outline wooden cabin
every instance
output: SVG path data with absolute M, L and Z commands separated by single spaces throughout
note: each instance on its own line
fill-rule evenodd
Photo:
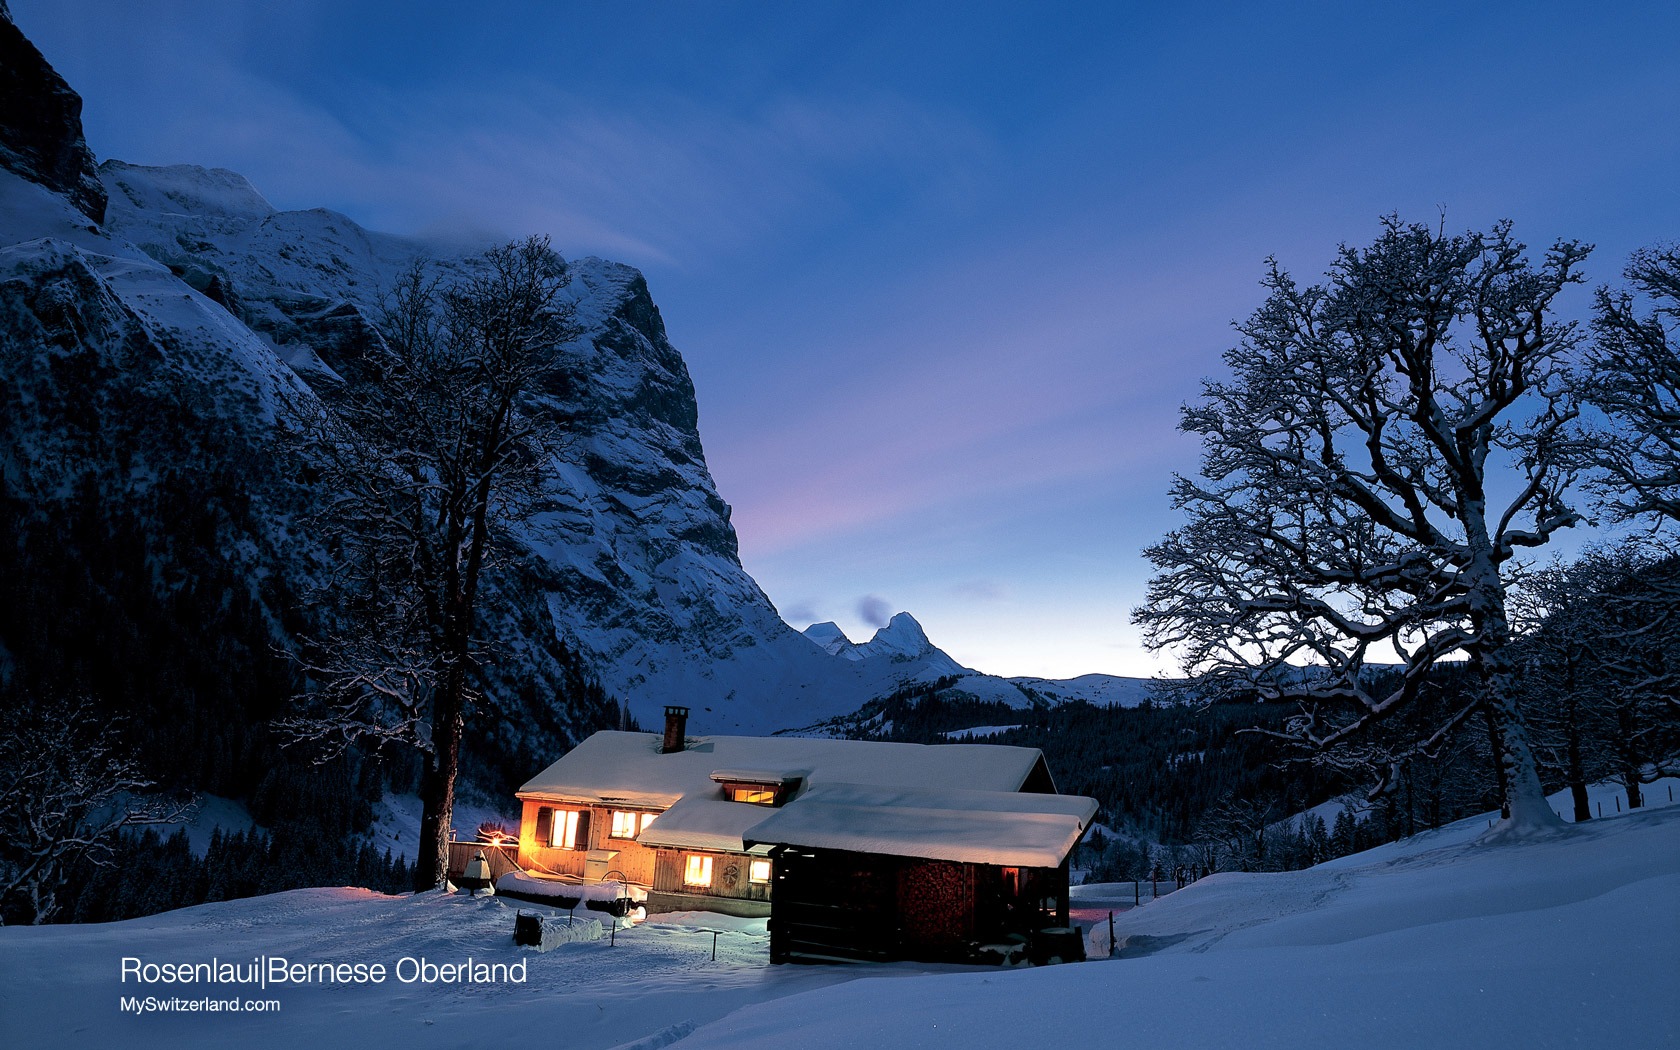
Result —
M 597 732 L 521 788 L 520 866 L 537 877 L 584 881 L 620 880 L 646 887 L 651 911 L 704 910 L 771 918 L 773 960 L 810 958 L 965 958 L 979 945 L 1067 921 L 1067 857 L 1096 812 L 1093 799 L 1059 795 L 1038 749 L 979 744 L 926 745 L 822 739 L 686 736 L 686 708 L 671 707 L 664 734 Z

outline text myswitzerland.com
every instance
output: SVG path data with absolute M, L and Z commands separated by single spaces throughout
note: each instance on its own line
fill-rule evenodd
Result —
M 119 1002 L 122 1012 L 139 1014 L 154 1013 L 239 1012 L 259 1013 L 280 1011 L 281 1005 L 278 1000 L 201 998 L 191 999 L 176 997 L 161 998 L 154 996 L 139 997 L 121 996 Z

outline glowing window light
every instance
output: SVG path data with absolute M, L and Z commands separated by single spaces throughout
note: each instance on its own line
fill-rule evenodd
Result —
M 689 855 L 686 859 L 684 884 L 693 887 L 710 887 L 712 880 L 712 857 L 701 855 Z

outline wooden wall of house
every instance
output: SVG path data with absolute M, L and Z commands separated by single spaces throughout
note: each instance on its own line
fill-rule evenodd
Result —
M 750 865 L 752 861 L 769 860 L 764 856 L 721 851 L 680 850 L 672 848 L 659 848 L 657 852 L 651 889 L 661 892 L 704 895 L 743 900 L 770 901 L 772 883 L 755 884 L 750 881 Z M 684 880 L 689 856 L 708 856 L 712 858 L 712 885 L 706 888 L 688 886 Z
M 906 954 L 915 956 L 926 953 L 936 957 L 967 954 L 967 944 L 976 936 L 976 865 L 934 860 L 905 860 L 896 873 L 897 913 L 900 935 Z
M 809 850 L 785 846 L 775 851 L 774 891 L 770 928 L 772 961 L 838 959 L 885 960 L 901 957 L 896 916 L 896 858 L 831 850 Z
M 609 865 L 611 870 L 621 873 L 626 881 L 645 886 L 653 884 L 656 851 L 632 839 L 619 839 L 611 837 L 613 807 L 593 805 L 586 806 L 531 799 L 525 799 L 523 807 L 520 830 L 520 863 L 526 870 L 539 874 L 585 876 L 589 850 L 617 850 Z M 536 834 L 538 814 L 542 808 L 585 811 L 589 813 L 587 841 L 579 841 L 574 849 L 562 849 L 539 845 Z

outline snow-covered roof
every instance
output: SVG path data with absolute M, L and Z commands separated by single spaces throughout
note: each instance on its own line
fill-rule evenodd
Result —
M 726 800 L 714 794 L 687 797 L 678 802 L 642 831 L 637 841 L 644 846 L 740 852 L 744 850 L 744 834 L 773 811 L 763 806 Z
M 1058 865 L 1096 809 L 1091 799 L 1018 792 L 1043 759 L 1038 749 L 984 744 L 933 745 L 778 737 L 692 737 L 683 751 L 664 755 L 660 734 L 607 731 L 594 734 L 521 788 L 519 795 L 563 802 L 665 809 L 639 836 L 643 846 L 742 851 L 750 841 L 818 845 L 767 836 L 762 827 L 830 828 L 831 837 L 849 821 L 878 848 L 831 845 L 904 855 L 1040 866 Z M 779 810 L 723 799 L 718 780 L 776 783 L 797 778 L 805 783 L 801 793 Z M 811 812 L 809 823 L 788 823 L 785 815 Z M 992 860 L 1001 850 L 1016 860 Z M 951 783 L 965 785 L 962 791 L 946 790 Z
M 973 863 L 1034 867 L 1056 867 L 1063 861 L 1098 809 L 1095 800 L 1083 796 L 949 789 L 898 789 L 871 784 L 832 783 L 813 788 L 788 806 L 772 812 L 744 833 L 743 841 Z
M 827 783 L 859 783 L 901 788 L 940 788 L 954 783 L 981 790 L 1015 792 L 1043 759 L 1038 749 L 988 744 L 948 744 L 936 745 L 782 737 L 746 737 L 724 736 L 691 738 L 683 751 L 662 755 L 660 733 L 597 732 L 520 788 L 519 794 L 561 801 L 669 808 L 686 795 L 714 798 L 719 790 L 711 778 L 714 771 L 773 770 L 805 773 L 808 789 Z

